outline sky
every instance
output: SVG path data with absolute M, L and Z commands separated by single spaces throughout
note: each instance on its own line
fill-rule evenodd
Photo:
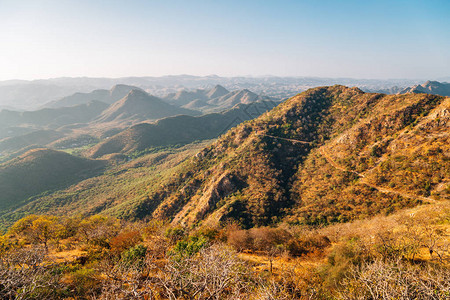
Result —
M 399 78 L 432 79 L 450 76 L 450 0 L 388 0 L 311 0 L 307 1 L 269 0 L 221 0 L 178 0 L 129 0 L 125 1 L 77 0 L 0 0 L 0 80 L 88 76 L 95 77 L 158 76 L 180 74 L 234 76 L 260 76 L 265 75 L 290 76 L 345 77 L 380 79 Z

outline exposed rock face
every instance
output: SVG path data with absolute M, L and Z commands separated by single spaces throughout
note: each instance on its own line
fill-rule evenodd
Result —
M 212 179 L 208 185 L 207 184 L 202 192 L 197 194 L 196 201 L 191 202 L 182 209 L 175 217 L 173 221 L 174 223 L 191 224 L 196 221 L 199 221 L 203 219 L 210 213 L 217 208 L 217 203 L 221 200 L 237 190 L 236 179 L 233 175 L 226 171 L 219 176 Z

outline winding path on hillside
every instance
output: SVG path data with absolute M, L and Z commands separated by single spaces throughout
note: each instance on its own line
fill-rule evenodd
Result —
M 426 202 L 431 203 L 436 203 L 436 200 L 428 197 L 413 195 L 403 192 L 395 190 L 390 188 L 382 187 L 378 186 L 367 181 L 367 179 L 364 174 L 358 172 L 353 170 L 350 170 L 344 166 L 343 166 L 338 163 L 325 152 L 322 145 L 322 147 L 319 147 L 319 153 L 324 157 L 327 162 L 335 168 L 341 171 L 346 172 L 350 172 L 360 177 L 360 183 L 364 184 L 378 191 L 383 193 L 387 193 L 399 195 L 405 198 L 416 199 Z M 304 141 L 293 139 L 285 138 L 273 136 L 272 135 L 262 134 L 264 136 L 273 138 L 283 140 L 289 141 L 295 143 L 308 144 L 312 143 Z
M 355 174 L 360 177 L 360 183 L 364 184 L 379 191 L 383 193 L 389 193 L 399 195 L 405 198 L 418 199 L 425 202 L 434 203 L 437 201 L 428 197 L 413 195 L 400 191 L 395 190 L 390 188 L 382 187 L 376 185 L 367 181 L 367 178 L 362 174 L 356 171 L 350 170 L 339 164 L 333 159 L 324 151 L 323 147 L 320 147 L 319 150 L 320 154 L 334 167 L 342 171 L 349 172 Z
M 264 136 L 273 138 L 283 140 L 289 141 L 295 143 L 307 144 L 311 144 L 312 143 L 304 141 L 293 139 L 291 139 L 279 137 L 265 134 L 261 134 Z

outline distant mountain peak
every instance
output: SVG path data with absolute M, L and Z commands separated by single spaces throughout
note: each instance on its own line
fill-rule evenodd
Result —
M 149 94 L 142 90 L 138 89 L 132 89 L 126 96 L 126 98 L 138 97 L 143 98 L 141 97 L 146 97 L 150 96 Z
M 229 93 L 229 92 L 227 89 L 220 85 L 216 85 L 216 86 L 207 92 L 206 95 L 209 99 L 211 99 L 223 96 Z
M 450 96 L 450 83 L 449 83 L 434 81 L 429 80 L 422 84 L 413 86 L 405 89 L 400 93 L 421 93 L 434 94 L 444 96 Z
M 126 96 L 114 103 L 100 115 L 100 117 L 96 120 L 101 122 L 120 121 L 138 121 L 153 120 L 169 116 L 180 114 L 198 114 L 198 112 L 173 106 L 165 102 L 161 99 L 151 95 L 140 89 L 132 89 Z
M 110 94 L 112 98 L 117 99 L 117 100 L 122 98 L 126 95 L 131 91 L 135 90 L 144 91 L 138 87 L 121 84 L 116 84 L 118 85 L 114 85 L 110 90 Z

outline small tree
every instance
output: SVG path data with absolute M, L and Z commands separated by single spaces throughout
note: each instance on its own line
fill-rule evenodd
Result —
M 24 237 L 25 239 L 34 244 L 42 244 L 47 252 L 48 250 L 48 242 L 51 240 L 58 240 L 64 231 L 64 227 L 57 221 L 59 221 L 57 217 L 49 216 L 42 216 L 30 215 L 16 222 L 11 229 L 10 233 L 19 235 Z

